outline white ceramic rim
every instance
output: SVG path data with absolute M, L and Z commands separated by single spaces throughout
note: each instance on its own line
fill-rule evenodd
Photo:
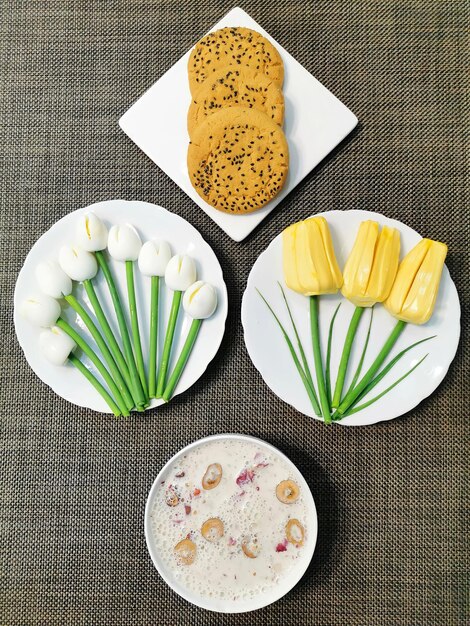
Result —
M 180 450 L 167 461 L 158 474 L 153 483 L 146 501 L 144 520 L 144 531 L 147 548 L 155 568 L 163 579 L 172 590 L 189 602 L 199 607 L 214 612 L 232 614 L 247 612 L 263 608 L 277 601 L 293 589 L 304 575 L 310 564 L 315 550 L 318 532 L 318 518 L 315 503 L 309 486 L 299 469 L 286 455 L 273 445 L 259 438 L 249 435 L 227 433 L 213 435 L 194 441 Z M 270 592 L 259 595 L 249 601 L 251 607 L 243 608 L 238 611 L 231 608 L 226 611 L 222 611 L 211 606 L 211 599 L 193 594 L 182 586 L 178 588 L 165 574 L 160 565 L 157 558 L 158 552 L 153 542 L 153 533 L 150 519 L 154 497 L 159 486 L 160 482 L 168 467 L 182 455 L 199 446 L 209 442 L 219 440 L 236 440 L 252 442 L 265 448 L 276 454 L 295 470 L 304 493 L 307 510 L 307 514 L 311 527 L 309 531 L 310 539 L 310 552 L 305 558 L 305 565 L 296 572 L 291 582 L 283 586 L 282 582 L 272 588 L 274 593 Z

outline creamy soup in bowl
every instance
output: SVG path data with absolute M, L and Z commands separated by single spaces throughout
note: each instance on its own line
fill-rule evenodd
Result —
M 216 435 L 195 442 L 177 453 L 162 469 L 153 485 L 148 498 L 145 516 L 145 531 L 148 548 L 155 566 L 166 582 L 180 595 L 194 604 L 210 610 L 235 613 L 261 608 L 285 595 L 301 578 L 313 555 L 317 533 L 317 518 L 313 498 L 307 484 L 294 464 L 276 448 L 257 438 L 239 435 Z

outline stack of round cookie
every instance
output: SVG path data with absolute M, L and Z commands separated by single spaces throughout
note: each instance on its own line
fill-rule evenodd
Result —
M 288 146 L 282 127 L 284 116 L 284 100 L 282 92 L 283 64 L 279 54 L 272 44 L 260 34 L 247 28 L 230 27 L 218 30 L 204 37 L 194 48 L 188 61 L 188 74 L 192 100 L 188 113 L 188 130 L 190 137 L 188 153 L 188 171 L 193 186 L 203 199 L 218 210 L 234 214 L 249 213 L 261 208 L 279 193 L 286 179 L 289 161 Z

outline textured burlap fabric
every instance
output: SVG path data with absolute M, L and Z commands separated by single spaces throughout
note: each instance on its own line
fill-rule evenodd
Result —
M 463 304 L 463 325 L 468 327 L 468 184 L 464 135 L 468 112 L 465 66 L 469 4 L 463 0 L 329 0 L 314 2 L 248 2 L 242 7 L 357 114 L 361 124 L 345 142 L 302 183 L 244 243 L 234 243 L 117 128 L 118 117 L 208 29 L 233 6 L 223 2 L 59 0 L 2 1 L 0 42 L 1 208 L 1 277 L 2 419 L 0 622 L 3 626 L 52 625 L 245 625 L 446 626 L 468 624 L 468 536 L 469 474 L 468 356 L 464 340 L 444 382 L 429 399 L 403 418 L 368 428 L 326 427 L 301 415 L 273 396 L 252 365 L 244 348 L 239 305 L 249 271 L 257 256 L 286 225 L 319 209 L 371 209 L 403 221 L 423 234 L 449 243 L 448 265 Z M 71 405 L 56 396 L 30 370 L 15 339 L 12 318 L 12 297 L 15 279 L 29 248 L 44 231 L 69 211 L 102 199 L 121 198 L 154 201 L 183 216 L 201 231 L 220 259 L 229 291 L 230 309 L 226 333 L 219 354 L 196 386 L 163 409 L 121 422 Z M 227 431 L 257 435 L 279 447 L 297 463 L 310 484 L 319 512 L 319 539 L 312 565 L 298 587 L 280 602 L 252 614 L 224 617 L 192 607 L 170 590 L 156 572 L 145 549 L 143 517 L 146 495 L 161 465 L 182 446 L 204 435 Z

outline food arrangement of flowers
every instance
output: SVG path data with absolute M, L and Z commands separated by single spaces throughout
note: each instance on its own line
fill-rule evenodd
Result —
M 191 353 L 203 320 L 209 318 L 217 308 L 217 293 L 213 286 L 197 279 L 195 261 L 188 255 L 173 255 L 167 241 L 148 241 L 143 244 L 136 230 L 129 224 L 111 226 L 110 231 L 94 213 L 81 214 L 77 222 L 74 244 L 61 246 L 57 259 L 40 262 L 36 268 L 36 280 L 41 293 L 23 301 L 20 312 L 29 322 L 40 329 L 39 346 L 46 359 L 58 366 L 70 363 L 90 382 L 116 416 L 128 416 L 131 410 L 145 411 L 153 397 L 167 402 L 171 399 Z M 134 275 L 136 261 L 141 274 L 149 278 L 151 294 L 150 305 L 149 354 L 147 368 L 143 356 Z M 173 302 L 165 333 L 165 339 L 161 358 L 158 354 L 159 323 L 163 316 L 159 313 L 159 298 L 162 287 L 173 291 Z M 175 331 L 182 301 L 185 313 L 192 321 L 182 349 L 171 372 L 170 369 Z M 94 280 L 99 270 L 103 274 L 111 299 L 119 333 L 114 334 L 109 319 L 110 312 L 105 312 L 94 285 Z M 107 254 L 115 261 L 124 263 L 127 289 L 127 302 L 120 296 Z M 73 309 L 93 341 L 83 337 L 74 325 L 68 322 L 62 314 L 61 302 Z M 80 301 L 73 293 L 73 282 L 82 284 L 91 306 Z M 95 368 L 90 370 L 75 352 L 77 346 Z
M 283 273 L 286 287 L 309 298 L 310 327 L 316 383 L 316 387 L 283 285 L 279 284 L 281 295 L 287 311 L 294 335 L 296 346 L 272 306 L 258 289 L 259 294 L 267 306 L 283 336 L 316 415 L 331 423 L 358 412 L 380 399 L 411 374 L 426 358 L 427 354 L 378 395 L 370 398 L 370 393 L 387 375 L 408 351 L 434 337 L 427 337 L 408 346 L 386 362 L 407 323 L 424 324 L 432 317 L 447 251 L 446 244 L 424 238 L 400 261 L 400 234 L 398 229 L 385 226 L 381 229 L 377 221 L 367 220 L 361 223 L 353 246 L 342 272 L 337 261 L 327 221 L 324 217 L 315 217 L 290 225 L 282 234 Z M 325 360 L 322 355 L 319 329 L 320 295 L 336 293 L 340 291 L 355 307 L 349 324 L 333 388 L 331 368 L 331 353 L 335 321 L 341 302 L 330 320 Z M 374 307 L 381 304 L 398 321 L 366 372 L 361 373 L 368 347 Z M 345 384 L 349 361 L 358 326 L 366 308 L 370 310 L 369 326 L 358 364 L 347 389 Z

